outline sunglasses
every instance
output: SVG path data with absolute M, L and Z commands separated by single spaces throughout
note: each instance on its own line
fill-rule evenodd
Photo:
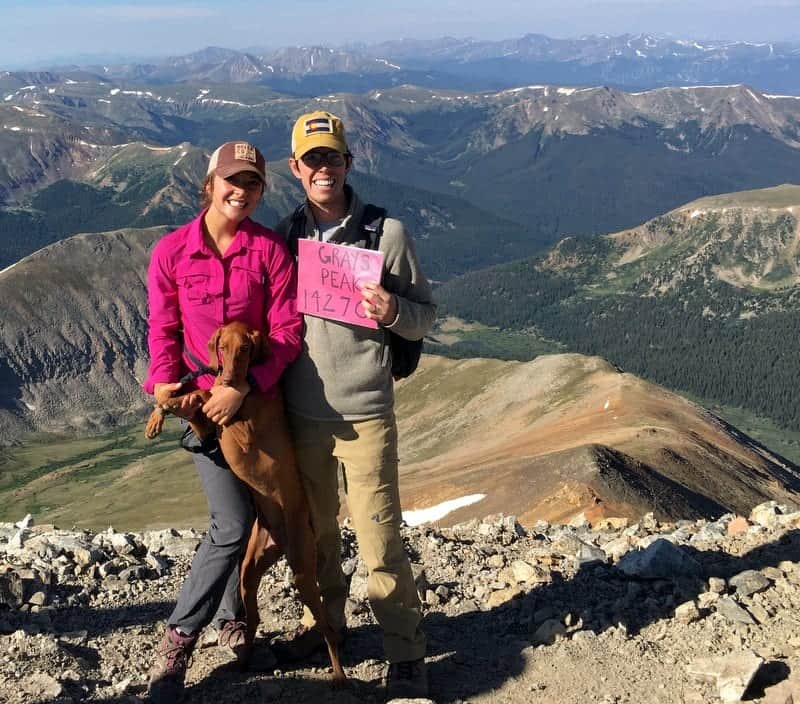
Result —
M 349 155 L 335 151 L 323 152 L 311 151 L 303 155 L 300 159 L 306 166 L 313 169 L 321 167 L 324 164 L 330 167 L 340 167 L 345 165 Z

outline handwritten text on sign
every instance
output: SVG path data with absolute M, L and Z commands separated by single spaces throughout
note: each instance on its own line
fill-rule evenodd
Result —
M 303 313 L 377 329 L 377 322 L 366 317 L 361 303 L 362 297 L 359 284 L 370 282 L 380 282 L 383 263 L 383 254 L 377 251 L 301 238 L 298 242 L 298 310 Z

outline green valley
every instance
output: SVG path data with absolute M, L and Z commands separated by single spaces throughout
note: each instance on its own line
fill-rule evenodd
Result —
M 465 275 L 443 285 L 437 293 L 444 313 L 511 331 L 535 329 L 540 336 L 563 344 L 568 350 L 602 356 L 621 368 L 672 388 L 766 416 L 784 427 L 800 430 L 800 401 L 794 391 L 800 371 L 800 358 L 793 344 L 800 326 L 800 283 L 798 276 L 798 222 L 795 212 L 800 212 L 800 187 L 785 187 L 697 201 L 632 230 L 591 240 L 568 238 L 540 256 Z

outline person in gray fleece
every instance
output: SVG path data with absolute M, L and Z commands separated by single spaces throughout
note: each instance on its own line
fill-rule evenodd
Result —
M 304 314 L 303 351 L 283 376 L 284 393 L 300 472 L 307 490 L 318 548 L 319 582 L 330 622 L 344 637 L 347 584 L 341 565 L 338 476 L 340 468 L 361 555 L 368 568 L 368 594 L 372 610 L 383 631 L 384 650 L 389 666 L 386 679 L 387 699 L 425 697 L 429 691 L 425 663 L 426 639 L 421 629 L 421 604 L 399 530 L 402 517 L 399 493 L 397 431 L 388 329 L 409 340 L 420 340 L 432 327 L 436 313 L 430 285 L 421 268 L 412 242 L 399 219 L 385 218 L 379 248 L 384 257 L 383 282 L 367 282 L 361 286 L 362 315 L 379 323 L 376 329 Z M 288 239 L 299 237 L 364 248 L 371 245 L 362 223 L 365 205 L 345 180 L 353 161 L 341 119 L 324 111 L 298 117 L 292 132 L 292 154 L 288 164 L 306 193 L 305 205 L 280 223 L 276 229 Z M 307 609 L 293 638 L 273 644 L 276 655 L 283 661 L 302 659 L 325 646 Z

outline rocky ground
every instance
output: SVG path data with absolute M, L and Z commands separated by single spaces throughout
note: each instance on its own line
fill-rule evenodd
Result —
M 424 604 L 432 699 L 439 702 L 694 704 L 743 701 L 786 704 L 800 700 L 800 512 L 771 502 L 755 508 L 749 516 L 660 524 L 650 513 L 631 526 L 626 519 L 606 519 L 593 527 L 579 517 L 568 526 L 539 523 L 525 530 L 513 517 L 495 516 L 446 529 L 405 527 L 404 533 Z M 0 702 L 143 702 L 149 663 L 200 534 L 175 530 L 139 534 L 74 532 L 36 525 L 28 518 L 16 524 L 0 524 Z M 261 590 L 262 627 L 252 671 L 238 672 L 210 629 L 192 661 L 187 690 L 191 702 L 383 702 L 381 642 L 366 600 L 366 570 L 356 554 L 354 536 L 345 523 L 345 569 L 351 577 L 350 633 L 343 656 L 351 685 L 344 693 L 332 690 L 327 659 L 322 657 L 295 669 L 276 669 L 267 644 L 273 637 L 294 628 L 300 610 L 282 562 L 264 580 Z

